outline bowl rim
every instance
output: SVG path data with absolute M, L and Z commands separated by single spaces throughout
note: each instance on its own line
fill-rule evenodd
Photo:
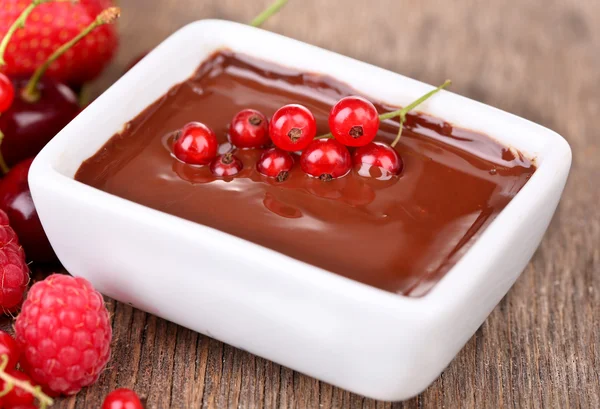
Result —
M 68 195 L 74 195 L 92 207 L 105 206 L 116 212 L 126 212 L 130 220 L 148 224 L 161 220 L 183 235 L 193 235 L 196 239 L 204 238 L 207 245 L 212 241 L 225 242 L 234 249 L 251 246 L 252 251 L 244 252 L 258 258 L 269 257 L 277 262 L 293 266 L 284 273 L 296 275 L 295 279 L 310 280 L 312 284 L 337 292 L 351 293 L 358 298 L 384 304 L 424 308 L 429 311 L 440 309 L 473 290 L 481 275 L 493 267 L 495 260 L 488 256 L 495 246 L 506 245 L 515 231 L 533 215 L 549 191 L 556 187 L 569 172 L 571 161 L 571 150 L 564 138 L 552 131 L 522 118 L 444 90 L 433 100 L 420 107 L 419 112 L 444 111 L 454 104 L 463 104 L 525 130 L 527 135 L 543 138 L 546 145 L 544 152 L 536 155 L 537 170 L 519 192 L 486 228 L 450 270 L 424 295 L 415 297 L 392 293 L 347 278 L 222 231 L 171 215 L 105 192 L 76 181 L 57 169 L 57 165 L 79 135 L 74 132 L 76 123 L 95 120 L 98 125 L 103 125 L 98 118 L 107 108 L 118 109 L 118 104 L 112 105 L 111 98 L 136 86 L 134 79 L 149 69 L 160 66 L 161 55 L 182 39 L 197 40 L 198 34 L 216 30 L 226 41 L 221 48 L 228 47 L 232 41 L 248 41 L 247 38 L 236 40 L 234 36 L 247 37 L 275 42 L 313 54 L 315 58 L 335 60 L 336 64 L 347 62 L 344 70 L 364 71 L 373 70 L 384 75 L 392 75 L 412 90 L 406 94 L 431 90 L 432 86 L 357 60 L 264 30 L 228 21 L 209 19 L 190 23 L 173 34 L 150 53 L 84 110 L 73 122 L 65 127 L 39 154 L 32 165 L 29 178 L 31 184 L 44 183 Z M 263 58 L 264 51 L 248 49 L 245 54 Z M 323 69 L 320 73 L 340 77 L 327 69 Z M 107 132 L 103 144 L 113 136 L 113 132 Z M 445 115 L 430 113 L 445 120 Z M 174 78 L 171 87 L 181 81 Z M 282 62 L 270 58 L 276 65 Z M 284 65 L 298 67 L 294 63 Z M 489 135 L 485 130 L 476 129 Z M 521 150 L 517 143 L 513 146 Z

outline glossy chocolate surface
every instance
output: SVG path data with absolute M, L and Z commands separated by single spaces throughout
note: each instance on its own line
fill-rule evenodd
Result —
M 297 103 L 307 106 L 317 118 L 319 134 L 327 132 L 327 115 L 332 105 L 341 97 L 355 93 L 349 86 L 329 77 L 305 73 L 224 51 L 213 56 L 201 66 L 194 77 L 177 86 L 133 120 L 95 155 L 83 163 L 76 175 L 77 180 L 129 200 L 224 231 L 349 278 L 389 291 L 414 296 L 423 295 L 450 269 L 484 229 L 518 192 L 535 170 L 534 164 L 518 152 L 507 148 L 487 136 L 458 128 L 435 118 L 423 115 L 410 115 L 401 141 L 397 148 L 404 161 L 404 170 L 400 176 L 384 180 L 360 176 L 357 168 L 344 178 L 328 182 L 309 177 L 301 171 L 297 159 L 289 177 L 284 183 L 262 177 L 255 169 L 261 150 L 241 150 L 236 153 L 245 165 L 239 176 L 226 180 L 215 179 L 207 169 L 185 165 L 172 157 L 170 147 L 174 132 L 189 121 L 200 121 L 212 128 L 222 143 L 226 144 L 228 123 L 240 109 L 255 108 L 270 117 L 282 104 Z M 391 142 L 397 131 L 397 122 L 385 120 L 376 139 Z M 376 103 L 379 113 L 394 109 Z

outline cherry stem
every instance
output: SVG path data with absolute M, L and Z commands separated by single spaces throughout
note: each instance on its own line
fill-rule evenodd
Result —
M 85 107 L 90 103 L 92 95 L 91 94 L 91 89 L 89 85 L 90 84 L 83 84 L 79 93 L 78 104 L 81 108 Z
M 259 27 L 269 18 L 280 10 L 281 8 L 287 4 L 288 0 L 277 0 L 267 8 L 251 21 L 250 25 L 254 27 Z
M 59 2 L 74 1 L 72 0 L 32 0 L 32 2 L 23 10 L 19 16 L 13 23 L 9 28 L 5 35 L 0 43 L 0 67 L 6 64 L 4 57 L 5 52 L 8 44 L 14 33 L 20 28 L 24 28 L 26 21 L 28 17 L 36 7 L 44 3 L 52 2 L 54 1 Z
M 8 367 L 9 358 L 7 354 L 2 354 L 0 357 L 1 361 L 0 366 L 0 378 L 5 383 L 4 388 L 0 393 L 0 397 L 4 396 L 10 392 L 15 386 L 33 395 L 40 403 L 40 409 L 44 409 L 54 404 L 53 399 L 44 394 L 40 386 L 33 386 L 30 382 L 18 379 L 8 374 L 6 371 L 7 365 Z
M 435 89 L 425 94 L 405 107 L 398 110 L 393 111 L 379 115 L 379 119 L 382 121 L 396 117 L 399 117 L 400 122 L 399 131 L 397 136 L 391 144 L 392 148 L 397 144 L 401 136 L 404 122 L 405 122 L 407 113 L 411 111 L 429 98 L 443 89 L 451 85 L 451 80 L 446 80 L 444 83 Z M 315 139 L 330 139 L 334 137 L 331 133 L 328 133 L 315 137 Z
M 31 103 L 38 101 L 40 97 L 40 93 L 37 87 L 40 80 L 51 64 L 63 55 L 68 50 L 99 26 L 113 23 L 120 15 L 120 8 L 116 7 L 110 7 L 101 12 L 92 23 L 82 30 L 80 33 L 57 49 L 40 67 L 38 67 L 22 92 L 21 95 L 24 100 Z

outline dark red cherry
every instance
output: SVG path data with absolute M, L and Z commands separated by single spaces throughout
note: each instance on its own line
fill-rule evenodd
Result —
M 4 135 L 0 150 L 8 166 L 10 167 L 27 158 L 34 156 L 63 128 L 80 112 L 77 96 L 69 87 L 53 79 L 43 77 L 37 85 L 41 98 L 35 102 L 28 102 L 19 95 L 14 100 L 11 107 L 0 116 L 0 128 Z M 28 82 L 28 78 L 13 78 L 12 82 L 15 90 L 22 90 Z
M 232 144 L 239 148 L 258 148 L 265 145 L 270 142 L 269 133 L 268 120 L 261 112 L 250 109 L 245 109 L 236 114 L 230 125 L 229 132 L 230 140 Z
M 303 171 L 311 176 L 320 178 L 322 180 L 327 181 L 345 176 L 350 171 L 352 162 L 350 154 L 347 148 L 335 139 L 317 139 L 312 142 L 303 152 L 300 159 L 300 164 Z
M 271 120 L 269 126 L 269 132 L 271 139 L 276 146 L 287 151 L 299 151 L 303 150 L 309 145 L 316 135 L 316 122 L 314 116 L 306 107 L 296 104 L 291 104 L 282 107 L 276 111 Z
M 8 77 L 4 74 L 0 72 L 0 113 L 2 113 L 9 109 L 14 99 L 14 87 L 12 83 Z
M 214 132 L 207 126 L 199 122 L 190 122 L 183 127 L 180 133 L 175 140 L 173 147 L 173 153 L 178 159 L 185 163 L 193 165 L 207 165 L 216 157 L 217 153 L 218 143 Z
M 41 263 L 52 262 L 57 259 L 43 229 L 33 202 L 27 179 L 29 170 L 33 159 L 31 158 L 23 161 L 14 166 L 0 181 L 0 208 L 7 213 L 12 227 L 16 232 L 21 244 L 25 250 L 28 259 Z
M 280 182 L 286 180 L 294 164 L 294 160 L 291 154 L 278 148 L 272 148 L 263 152 L 257 164 L 257 170 L 264 176 L 275 178 Z
M 234 176 L 239 173 L 243 169 L 243 165 L 240 159 L 239 159 L 231 153 L 227 153 L 219 156 L 212 161 L 210 165 L 210 169 L 213 175 L 217 177 L 229 177 Z
M 382 172 L 381 178 L 391 175 L 398 175 L 402 170 L 403 166 L 403 162 L 396 150 L 386 143 L 378 142 L 372 142 L 359 148 L 354 152 L 353 159 L 353 163 L 358 169 L 358 173 L 362 176 L 368 177 L 372 176 L 371 167 L 378 167 Z
M 142 405 L 141 401 L 137 394 L 133 391 L 129 389 L 125 388 L 119 388 L 109 393 L 106 397 L 102 405 L 101 409 L 144 409 Z
M 366 145 L 374 139 L 378 131 L 380 122 L 376 108 L 372 103 L 362 97 L 354 96 L 349 96 L 342 99 L 335 104 L 332 109 L 329 116 L 329 125 L 332 135 L 341 143 L 347 146 L 357 147 Z

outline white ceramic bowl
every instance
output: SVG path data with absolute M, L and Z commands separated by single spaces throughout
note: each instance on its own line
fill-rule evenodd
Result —
M 571 151 L 565 140 L 556 133 L 528 121 L 449 92 L 442 92 L 419 109 L 462 127 L 480 131 L 537 159 L 538 169 L 526 185 L 489 226 L 473 246 L 427 295 L 417 298 L 399 296 L 345 278 L 220 231 L 142 206 L 77 182 L 72 178 L 82 161 L 94 154 L 110 137 L 175 84 L 188 78 L 211 52 L 224 47 L 302 70 L 329 74 L 373 98 L 396 105 L 405 105 L 433 87 L 374 66 L 265 31 L 230 22 L 209 20 L 191 23 L 168 38 L 85 110 L 44 148 L 32 165 L 28 181 L 42 224 L 60 260 L 71 274 L 87 278 L 104 294 L 189 328 L 353 392 L 384 400 L 403 400 L 422 392 L 445 368 L 507 292 L 537 248 L 559 201 L 571 164 Z

